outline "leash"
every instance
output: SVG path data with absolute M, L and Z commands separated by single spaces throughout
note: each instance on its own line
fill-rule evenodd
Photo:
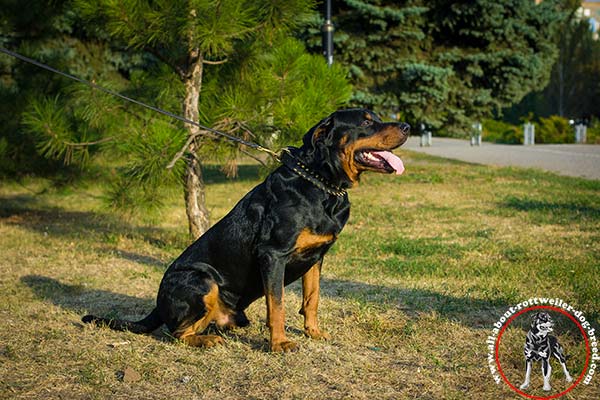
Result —
M 25 62 L 75 81 L 113 96 L 170 117 L 180 121 L 200 128 L 206 132 L 209 132 L 228 140 L 259 151 L 266 153 L 301 177 L 327 193 L 341 198 L 347 194 L 346 190 L 332 184 L 306 166 L 303 162 L 293 155 L 289 148 L 282 149 L 281 153 L 277 153 L 256 143 L 244 140 L 215 129 L 205 126 L 181 116 L 126 96 L 87 80 L 59 70 L 48 65 L 2 47 L 0 47 L 0 52 Z M 180 157 L 189 143 L 195 136 L 188 138 L 188 142 L 178 154 L 176 158 Z
M 57 74 L 108 94 L 138 105 L 148 109 L 200 128 L 205 131 L 212 133 L 228 140 L 268 154 L 278 161 L 281 161 L 279 154 L 271 150 L 256 143 L 247 141 L 212 128 L 204 126 L 196 122 L 181 116 L 147 104 L 96 84 L 87 80 L 56 69 L 48 65 L 2 47 L 0 47 L 0 52 L 41 68 Z

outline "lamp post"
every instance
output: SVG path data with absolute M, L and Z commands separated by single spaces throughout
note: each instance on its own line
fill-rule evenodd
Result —
M 327 63 L 329 67 L 333 64 L 333 37 L 334 27 L 331 21 L 331 0 L 326 0 L 325 21 L 322 28 L 323 38 L 323 51 L 326 58 Z

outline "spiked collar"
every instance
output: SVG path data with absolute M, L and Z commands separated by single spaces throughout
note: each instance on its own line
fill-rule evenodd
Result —
M 283 149 L 281 158 L 283 165 L 295 173 L 315 186 L 331 195 L 342 197 L 348 194 L 346 190 L 331 183 L 303 163 L 299 158 L 295 156 L 289 148 Z

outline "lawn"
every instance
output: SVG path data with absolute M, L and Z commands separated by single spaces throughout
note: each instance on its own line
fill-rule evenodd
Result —
M 520 397 L 505 384 L 496 385 L 488 368 L 486 340 L 495 323 L 508 307 L 534 296 L 556 297 L 574 304 L 599 330 L 600 306 L 600 181 L 567 178 L 534 170 L 486 167 L 402 152 L 407 171 L 403 176 L 364 175 L 360 186 L 350 191 L 351 219 L 324 262 L 320 311 L 321 327 L 333 336 L 330 341 L 313 341 L 302 336 L 302 317 L 298 314 L 302 288 L 296 283 L 286 288 L 287 334 L 301 346 L 297 353 L 273 354 L 266 352 L 265 305 L 259 300 L 249 308 L 250 327 L 223 332 L 227 345 L 208 349 L 190 348 L 173 341 L 161 329 L 149 337 L 82 325 L 79 318 L 87 313 L 137 319 L 150 310 L 164 269 L 188 244 L 185 213 L 180 194 L 174 191 L 161 215 L 152 221 L 119 217 L 103 207 L 101 178 L 78 183 L 75 188 L 56 188 L 40 178 L 0 184 L 0 399 L 163 399 L 167 398 L 206 399 L 514 399 Z M 226 180 L 214 165 L 207 168 L 208 204 L 214 222 L 223 215 L 250 189 L 260 181 L 258 167 L 243 164 L 239 180 Z M 518 386 L 524 374 L 522 348 L 529 321 L 509 326 L 504 337 L 502 365 L 508 378 Z M 576 378 L 585 356 L 578 332 L 561 320 L 554 331 L 569 356 L 567 364 Z M 562 399 L 599 399 L 600 375 L 589 385 L 580 384 Z M 543 397 L 540 368 L 536 363 L 528 393 Z M 568 387 L 556 362 L 552 381 L 556 394 Z

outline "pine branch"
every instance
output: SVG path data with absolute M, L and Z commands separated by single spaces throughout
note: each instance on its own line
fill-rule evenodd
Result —
M 211 65 L 218 65 L 226 63 L 228 60 L 226 57 L 225 59 L 216 61 L 207 60 L 203 59 L 202 61 L 204 64 Z
M 63 140 L 62 143 L 67 146 L 76 147 L 85 147 L 99 144 L 109 142 L 115 139 L 114 137 L 108 137 L 96 141 L 86 142 L 77 143 L 75 142 L 68 142 Z
M 264 161 L 259 158 L 255 156 L 249 152 L 240 148 L 238 150 L 244 154 L 258 162 L 264 166 L 264 167 L 268 167 L 268 166 Z
M 182 158 L 189 147 L 199 136 L 206 136 L 211 139 L 217 141 L 222 140 L 214 136 L 210 131 L 202 130 L 194 134 L 189 136 L 186 142 L 182 147 L 176 154 L 166 167 L 168 169 L 172 169 L 175 165 L 178 160 Z M 255 160 L 264 166 L 267 166 L 264 161 L 263 161 L 249 152 L 239 147 L 238 146 L 238 150 L 244 154 Z M 242 129 L 250 136 L 256 136 L 241 122 L 236 122 L 238 127 L 234 130 Z
M 210 131 L 201 130 L 194 134 L 189 136 L 187 140 L 180 150 L 176 153 L 175 157 L 167 164 L 166 168 L 168 169 L 172 169 L 177 161 L 183 156 L 185 152 L 197 137 L 201 135 L 210 135 Z

